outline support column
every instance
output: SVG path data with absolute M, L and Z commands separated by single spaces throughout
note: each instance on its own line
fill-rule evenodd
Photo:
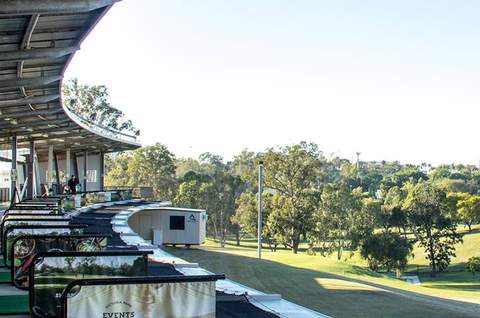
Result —
M 48 192 L 51 187 L 52 189 L 53 177 L 53 145 L 50 145 L 48 149 L 48 155 L 47 174 L 47 182 L 48 188 L 47 190 Z
M 62 194 L 63 192 L 63 190 L 61 186 L 59 171 L 58 160 L 57 156 L 57 152 L 54 152 L 53 155 L 54 159 L 55 175 L 55 181 L 57 185 L 57 194 Z
M 66 183 L 67 183 L 70 178 L 71 174 L 71 152 L 70 148 L 67 148 L 66 151 L 66 163 L 66 180 L 63 181 Z
M 17 138 L 16 134 L 13 134 L 12 139 L 12 151 L 11 172 L 11 188 L 10 186 L 11 192 L 10 190 L 11 198 L 12 205 L 15 201 L 15 197 L 17 178 L 17 170 L 16 172 L 17 166 Z
M 34 141 L 30 141 L 30 147 L 29 151 L 30 153 L 28 157 L 28 163 L 27 161 L 28 166 L 27 169 L 28 173 L 27 194 L 27 199 L 33 199 L 34 185 L 34 174 L 35 176 L 34 169 L 34 160 L 35 156 Z
M 87 191 L 87 167 L 88 155 L 86 150 L 84 153 L 84 165 L 83 174 L 84 178 L 83 185 L 83 190 L 84 192 Z
M 104 152 L 100 152 L 100 168 L 99 175 L 100 191 L 104 191 L 104 180 L 105 168 L 104 163 L 105 165 L 104 158 Z

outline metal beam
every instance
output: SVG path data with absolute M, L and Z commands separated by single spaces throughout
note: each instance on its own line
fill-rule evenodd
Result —
M 83 187 L 82 191 L 87 191 L 87 178 L 88 156 L 88 152 L 86 151 L 85 150 L 84 155 L 83 178 Z
M 59 171 L 58 161 L 57 152 L 54 152 L 53 157 L 54 155 L 54 164 L 56 181 L 57 187 L 57 192 L 55 193 L 59 194 L 63 193 L 61 186 L 60 180 Z
M 10 186 L 11 192 L 11 203 L 13 204 L 15 201 L 15 197 L 17 180 L 16 175 L 17 177 L 17 170 L 16 172 L 17 164 L 17 138 L 15 134 L 13 134 L 12 139 L 12 152 L 11 173 L 11 188 Z
M 34 184 L 34 168 L 35 146 L 34 141 L 31 141 L 29 147 L 30 153 L 27 159 L 28 165 L 28 179 L 27 198 L 32 200 L 33 196 Z
M 0 119 L 11 118 L 17 119 L 21 118 L 38 116 L 40 115 L 44 116 L 47 115 L 52 115 L 60 113 L 63 113 L 63 109 L 59 108 L 61 109 L 56 109 L 54 110 L 50 109 L 34 111 L 12 112 L 8 113 L 4 113 L 0 115 Z
M 119 0 L 2 0 L 2 4 L 0 7 L 0 15 L 13 15 L 11 14 L 20 15 L 39 14 L 50 13 L 72 13 L 87 12 L 104 7 L 112 5 Z
M 50 102 L 56 100 L 60 98 L 60 94 L 50 94 L 52 95 L 38 96 L 28 96 L 24 98 L 7 100 L 1 100 L 0 103 L 0 108 L 11 107 L 20 106 L 30 104 L 42 104 Z
M 104 182 L 105 168 L 104 153 L 102 150 L 99 155 L 100 157 L 100 169 L 99 173 L 100 177 L 100 185 L 99 190 L 102 191 L 104 190 Z
M 64 123 L 70 123 L 73 121 L 69 119 L 62 119 L 60 120 L 49 120 L 43 121 L 45 120 L 40 120 L 33 122 L 23 123 L 19 123 L 16 125 L 8 124 L 10 125 L 0 125 L 0 129 L 5 129 L 21 127 L 26 127 L 24 126 L 31 128 L 36 126 L 51 125 L 60 125 Z
M 17 61 L 37 59 L 44 58 L 53 58 L 51 59 L 59 58 L 73 53 L 80 48 L 73 46 L 72 47 L 56 48 L 40 48 L 25 50 L 21 50 L 6 52 L 0 52 L 0 61 Z
M 0 81 L 0 89 L 15 88 L 21 87 L 25 87 L 40 86 L 52 83 L 60 80 L 64 76 L 58 75 L 56 76 L 47 76 L 43 77 L 15 79 L 9 80 L 4 80 Z
M 16 133 L 18 137 L 19 136 L 27 136 L 27 138 L 22 138 L 22 142 L 25 139 L 31 140 L 30 136 L 35 133 L 46 133 L 60 131 L 72 131 L 76 129 L 80 129 L 78 126 L 74 128 L 73 128 L 68 125 L 64 126 L 61 126 L 53 128 L 39 129 L 35 129 L 35 131 L 31 130 L 32 131 L 26 130 L 25 131 L 25 127 L 11 130 L 7 133 L 0 134 L 0 138 L 10 137 L 12 133 Z
M 47 172 L 47 178 L 48 190 L 47 190 L 48 192 L 51 187 L 52 189 L 53 177 L 53 145 L 49 145 L 48 150 Z
M 20 49 L 24 50 L 26 49 L 30 49 L 30 43 L 31 37 L 38 21 L 40 16 L 39 14 L 35 14 L 30 17 L 29 23 L 25 31 L 25 32 L 24 36 L 20 45 Z M 18 60 L 17 67 L 17 77 L 19 78 L 23 78 L 23 73 L 24 61 L 22 60 Z M 24 90 L 20 91 L 26 96 L 25 92 Z
M 71 173 L 71 155 L 70 148 L 67 148 L 66 151 L 66 156 L 65 160 L 66 166 L 66 180 L 64 180 L 67 185 L 70 177 Z

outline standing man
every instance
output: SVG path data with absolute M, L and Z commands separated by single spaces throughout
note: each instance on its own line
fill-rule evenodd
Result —
M 70 180 L 68 180 L 68 186 L 70 190 L 70 193 L 74 194 L 78 191 L 76 191 L 76 187 L 79 183 L 79 181 L 76 177 L 75 175 L 72 175 Z

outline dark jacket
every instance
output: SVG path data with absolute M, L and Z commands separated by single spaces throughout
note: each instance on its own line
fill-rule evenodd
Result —
M 68 187 L 70 188 L 70 192 L 74 194 L 75 192 L 76 194 L 76 185 L 79 184 L 79 180 L 76 178 L 75 179 L 71 178 L 68 182 Z

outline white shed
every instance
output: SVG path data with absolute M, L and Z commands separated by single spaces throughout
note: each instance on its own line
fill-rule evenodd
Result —
M 129 218 L 128 222 L 133 231 L 143 238 L 151 241 L 156 245 L 199 245 L 205 243 L 207 215 L 205 210 L 168 207 L 160 207 L 142 210 L 134 214 Z

